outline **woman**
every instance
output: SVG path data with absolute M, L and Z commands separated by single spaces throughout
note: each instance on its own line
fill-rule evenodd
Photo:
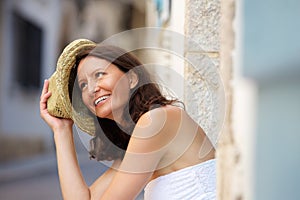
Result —
M 41 96 L 40 107 L 41 116 L 53 130 L 57 154 L 58 169 L 62 192 L 64 199 L 134 199 L 145 188 L 145 199 L 215 199 L 216 192 L 215 161 L 215 150 L 198 124 L 194 122 L 182 108 L 178 106 L 178 101 L 165 98 L 160 91 L 158 86 L 151 79 L 149 74 L 141 63 L 136 57 L 122 49 L 113 46 L 95 45 L 89 41 L 83 40 L 91 45 L 85 46 L 81 44 L 82 40 L 76 40 L 67 47 L 61 56 L 60 60 L 74 60 L 70 69 L 58 74 L 67 74 L 68 80 L 63 86 L 49 91 L 49 80 L 45 81 Z M 113 160 L 113 165 L 89 187 L 84 180 L 77 162 L 72 133 L 73 120 L 82 129 L 92 135 L 90 156 L 98 160 Z M 56 95 L 57 90 L 62 93 L 63 100 L 71 103 L 63 104 L 68 106 L 72 104 L 72 108 L 60 108 L 73 111 L 69 119 L 54 116 L 50 113 L 49 98 Z M 86 124 L 81 122 L 88 118 L 93 119 L 93 128 Z M 56 71 L 63 71 L 59 65 Z M 68 53 L 66 49 L 73 51 Z M 80 96 L 76 95 L 79 90 Z M 86 108 L 82 109 L 81 104 Z

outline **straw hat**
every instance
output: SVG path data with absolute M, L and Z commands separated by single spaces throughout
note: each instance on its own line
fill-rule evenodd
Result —
M 77 126 L 83 131 L 91 135 L 95 135 L 95 130 L 94 121 L 93 117 L 83 103 L 81 99 L 81 93 L 74 94 L 73 91 L 69 91 L 69 88 L 73 88 L 73 83 L 70 83 L 70 79 L 74 79 L 76 76 L 76 72 L 73 70 L 75 66 L 76 62 L 76 57 L 82 50 L 87 49 L 91 49 L 97 46 L 95 43 L 89 40 L 85 39 L 77 39 L 67 45 L 59 57 L 57 63 L 56 71 L 52 75 L 49 80 L 49 89 L 52 93 L 51 97 L 48 99 L 47 106 L 48 112 L 52 115 L 57 117 L 64 118 L 72 119 Z M 70 96 L 72 95 L 72 101 Z

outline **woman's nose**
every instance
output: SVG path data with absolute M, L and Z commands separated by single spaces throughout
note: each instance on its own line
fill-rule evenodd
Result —
M 100 87 L 96 85 L 94 88 L 93 93 L 95 93 L 99 91 L 100 91 Z
M 92 94 L 93 94 L 99 91 L 100 89 L 100 87 L 98 83 L 96 82 L 98 81 L 91 81 L 89 85 L 88 83 L 89 88 L 87 89 L 89 89 L 89 93 Z

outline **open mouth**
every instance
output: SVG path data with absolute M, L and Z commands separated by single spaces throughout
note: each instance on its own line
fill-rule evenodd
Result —
M 106 95 L 102 96 L 95 100 L 94 105 L 96 106 L 102 102 L 104 102 L 108 97 L 109 99 L 110 95 Z

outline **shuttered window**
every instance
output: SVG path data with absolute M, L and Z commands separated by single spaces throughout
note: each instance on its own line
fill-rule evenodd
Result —
M 40 88 L 41 79 L 42 48 L 43 32 L 41 28 L 25 18 L 15 12 L 13 15 L 13 25 L 14 35 L 13 33 L 14 41 L 14 50 L 13 55 L 14 61 L 14 71 L 15 81 L 23 88 L 32 90 Z

